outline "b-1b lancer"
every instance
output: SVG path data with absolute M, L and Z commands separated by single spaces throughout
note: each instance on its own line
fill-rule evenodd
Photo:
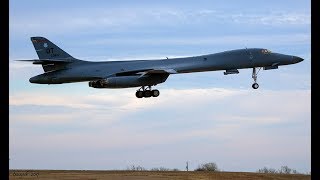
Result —
M 249 48 L 226 51 L 213 54 L 181 58 L 150 60 L 109 61 L 105 62 L 92 62 L 76 59 L 64 51 L 44 37 L 31 37 L 31 40 L 38 55 L 39 59 L 29 60 L 20 60 L 23 61 L 30 61 L 34 64 L 41 64 L 45 73 L 30 78 L 30 83 L 47 84 L 56 84 L 80 82 L 88 81 L 89 87 L 98 88 L 122 88 L 141 87 L 136 92 L 136 98 L 159 97 L 160 91 L 152 88 L 152 86 L 165 82 L 170 74 L 186 73 L 225 70 L 224 75 L 235 74 L 239 73 L 238 69 L 252 68 L 252 77 L 254 82 L 251 87 L 256 90 L 259 86 L 257 82 L 257 75 L 261 68 L 265 70 L 278 69 L 278 66 L 294 64 L 304 60 L 297 56 L 274 53 L 267 49 L 259 48 Z

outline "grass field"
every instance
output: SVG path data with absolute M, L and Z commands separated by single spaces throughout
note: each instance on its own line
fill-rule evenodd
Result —
M 281 180 L 307 180 L 311 179 L 311 175 L 285 174 L 270 174 L 242 172 L 203 172 L 188 171 L 190 172 L 182 171 L 124 171 L 105 171 L 83 170 L 10 170 L 9 172 L 10 174 L 9 179 L 45 179 L 43 180 L 61 179 L 74 180 L 72 179 L 83 180 L 127 180 L 145 180 L 149 179 L 154 180 L 163 180 L 167 179 L 180 180 L 199 180 L 226 179 L 249 180 L 268 180 L 272 179 Z

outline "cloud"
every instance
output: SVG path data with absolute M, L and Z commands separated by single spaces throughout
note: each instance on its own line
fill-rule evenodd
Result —
M 277 34 L 269 35 L 271 34 L 248 35 L 235 35 L 213 36 L 205 36 L 207 37 L 200 36 L 196 37 L 196 36 L 185 38 L 187 37 L 141 37 L 137 38 L 133 37 L 120 37 L 114 38 L 110 37 L 106 38 L 100 38 L 88 40 L 86 43 L 88 47 L 93 46 L 107 46 L 122 45 L 131 46 L 137 45 L 150 46 L 164 46 L 170 44 L 170 46 L 183 46 L 181 45 L 190 46 L 194 45 L 197 46 L 222 46 L 226 45 L 230 46 L 243 47 L 247 46 L 250 47 L 260 46 L 263 45 L 264 47 L 281 46 L 304 45 L 311 45 L 311 35 L 303 33 L 298 33 L 296 34 Z M 192 53 L 181 55 L 175 54 L 167 55 L 151 53 L 143 53 L 140 55 L 121 55 L 121 57 L 99 56 L 81 57 L 84 59 L 89 59 L 93 60 L 97 59 L 110 60 L 130 60 L 153 59 L 164 59 L 166 55 L 170 58 L 184 57 L 198 55 L 202 54 L 190 54 Z M 16 71 L 24 68 L 37 67 L 30 63 L 13 61 L 14 60 L 10 59 L 9 64 L 10 72 Z M 17 59 L 23 59 L 22 57 Z
M 311 14 L 309 13 L 302 13 L 278 12 L 270 12 L 272 13 L 264 14 L 246 14 L 242 13 L 231 15 L 230 14 L 230 18 L 235 22 L 238 23 L 262 25 L 286 25 L 284 26 L 293 25 L 310 25 L 311 23 Z
M 232 35 L 218 36 L 200 37 L 202 36 L 196 37 L 170 37 L 164 38 L 166 37 L 138 38 L 110 38 L 104 39 L 106 38 L 101 38 L 94 40 L 88 42 L 89 45 L 111 45 L 109 44 L 118 45 L 124 44 L 129 45 L 164 45 L 168 44 L 173 45 L 232 45 L 230 44 L 239 46 L 249 45 L 253 46 L 262 44 L 266 46 L 285 45 L 297 45 L 310 44 L 311 40 L 310 34 L 304 34 L 284 34 L 283 35 L 279 34 L 272 35 L 268 34 L 252 35 Z
M 75 30 L 87 30 L 108 29 L 109 32 L 115 30 L 117 31 L 129 28 L 142 27 L 157 27 L 161 26 L 172 27 L 188 25 L 197 25 L 202 24 L 208 26 L 208 24 L 217 23 L 231 23 L 258 25 L 274 25 L 279 26 L 302 25 L 302 26 L 311 24 L 311 12 L 305 12 L 300 13 L 294 12 L 267 12 L 263 13 L 251 12 L 225 12 L 220 10 L 210 9 L 182 10 L 184 9 L 167 8 L 161 7 L 151 9 L 147 8 L 131 7 L 133 8 L 109 8 L 108 11 L 100 8 L 78 9 L 77 10 L 63 9 L 57 14 L 56 11 L 51 11 L 49 10 L 45 12 L 46 16 L 39 16 L 38 14 L 30 13 L 26 16 L 19 16 L 16 14 L 10 14 L 10 31 L 21 32 L 34 32 L 46 27 L 46 32 L 54 33 L 71 32 Z M 52 26 L 52 22 L 47 19 L 55 19 L 55 22 L 59 22 L 59 25 Z M 32 19 L 36 19 L 36 21 L 32 21 Z
M 310 136 L 310 112 L 311 90 L 295 90 L 281 91 L 261 90 L 257 91 L 219 88 L 211 88 L 207 89 L 163 89 L 159 98 L 136 99 L 131 91 L 115 91 L 107 90 L 93 94 L 74 93 L 65 94 L 58 91 L 47 93 L 17 92 L 10 94 L 9 100 L 10 116 L 10 155 L 16 168 L 30 168 L 24 163 L 27 159 L 19 157 L 26 153 L 42 166 L 33 165 L 34 168 L 58 167 L 59 162 L 50 161 L 50 156 L 44 154 L 54 154 L 59 151 L 59 158 L 75 158 L 79 162 L 86 161 L 94 164 L 90 167 L 94 169 L 102 168 L 100 161 L 104 159 L 109 159 L 104 166 L 115 168 L 114 163 L 121 162 L 119 166 L 125 167 L 128 161 L 137 162 L 136 158 L 144 154 L 144 158 L 152 159 L 156 162 L 165 157 L 176 161 L 187 156 L 191 160 L 205 161 L 212 154 L 225 154 L 216 160 L 226 169 L 252 168 L 252 164 L 256 167 L 257 163 L 245 164 L 242 154 L 251 154 L 253 159 L 259 158 L 263 152 L 264 157 L 281 158 L 285 161 L 294 157 L 304 159 L 307 163 L 311 160 L 304 154 L 310 154 L 307 143 Z M 98 153 L 101 159 L 88 159 L 87 153 L 92 154 Z M 230 165 L 232 158 L 242 162 L 241 165 Z M 79 167 L 74 164 L 67 166 L 59 166 L 61 168 Z M 189 148 L 189 144 L 191 144 L 202 148 Z M 107 153 L 100 152 L 110 152 L 114 158 L 109 157 Z M 171 153 L 167 152 L 167 147 L 171 147 Z M 172 154 L 181 154 L 173 158 Z M 61 107 L 64 111 L 58 110 L 57 107 Z M 73 152 L 72 156 L 67 152 Z M 182 148 L 187 150 L 182 152 Z
M 9 105 L 14 107 L 27 106 L 42 107 L 40 106 L 72 108 L 69 111 L 92 111 L 98 113 L 103 113 L 107 110 L 112 110 L 113 114 L 125 114 L 128 116 L 137 115 L 141 112 L 150 111 L 154 111 L 156 107 L 161 107 L 157 112 L 170 112 L 170 109 L 180 108 L 183 112 L 195 110 L 202 113 L 203 118 L 208 119 L 216 119 L 215 122 L 236 123 L 241 122 L 266 124 L 267 123 L 274 124 L 288 122 L 298 117 L 302 113 L 309 113 L 311 108 L 309 103 L 310 101 L 310 90 L 299 90 L 283 91 L 261 90 L 258 92 L 253 92 L 249 90 L 227 89 L 221 88 L 212 88 L 208 89 L 182 89 L 178 90 L 170 89 L 163 89 L 161 93 L 163 97 L 158 98 L 140 99 L 135 98 L 131 91 L 115 91 L 109 92 L 106 89 L 104 92 L 86 95 L 81 93 L 72 95 L 68 93 L 50 92 L 51 93 L 39 92 L 21 92 L 9 94 Z M 227 111 L 221 109 L 218 104 L 229 107 L 236 110 L 233 114 L 224 113 Z M 211 106 L 217 106 L 217 112 L 213 114 L 205 111 Z M 207 107 L 203 110 L 197 107 Z M 243 112 L 252 112 L 252 114 L 242 113 Z M 260 117 L 256 120 L 258 114 Z M 304 104 L 303 108 L 300 104 Z M 39 119 L 46 119 L 42 117 Z

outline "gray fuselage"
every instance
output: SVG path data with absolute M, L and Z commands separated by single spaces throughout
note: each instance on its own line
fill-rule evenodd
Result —
M 126 76 L 126 74 L 131 76 L 136 73 L 157 69 L 171 69 L 176 71 L 176 73 L 186 73 L 210 71 L 223 70 L 233 70 L 246 68 L 263 67 L 268 67 L 292 64 L 302 61 L 304 59 L 295 56 L 269 52 L 265 54 L 265 49 L 255 48 L 250 49 L 241 49 L 228 51 L 206 55 L 181 58 L 153 60 L 139 60 L 119 61 L 97 62 L 92 62 L 80 60 L 65 65 L 65 68 L 58 70 L 41 74 L 29 79 L 30 83 L 49 84 L 56 84 L 77 82 L 88 81 L 92 81 L 102 79 L 106 79 L 110 77 Z

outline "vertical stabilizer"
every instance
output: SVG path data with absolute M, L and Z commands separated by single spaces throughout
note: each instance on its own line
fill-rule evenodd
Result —
M 39 58 L 40 59 L 74 59 L 73 57 L 64 51 L 53 43 L 47 39 L 43 37 L 31 37 L 31 40 L 33 44 Z
M 63 60 L 72 60 L 72 62 L 79 61 L 63 50 L 47 39 L 43 37 L 31 37 L 31 40 L 35 49 L 40 60 L 52 60 L 52 62 L 48 61 L 46 62 L 48 63 L 43 63 L 42 66 L 45 72 L 53 71 L 61 69 L 64 69 L 66 65 L 71 62 L 66 63 L 62 61 L 61 62 L 57 61 L 53 61 L 56 59 Z

